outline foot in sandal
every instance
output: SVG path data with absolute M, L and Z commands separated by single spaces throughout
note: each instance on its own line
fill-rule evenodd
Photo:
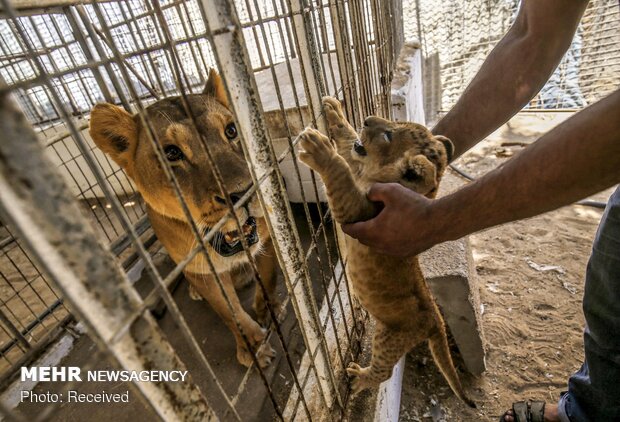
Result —
M 558 412 L 558 406 L 554 404 L 545 404 L 545 402 L 538 401 L 526 402 L 521 401 L 513 403 L 512 409 L 507 410 L 500 419 L 500 422 L 560 422 L 560 418 Z

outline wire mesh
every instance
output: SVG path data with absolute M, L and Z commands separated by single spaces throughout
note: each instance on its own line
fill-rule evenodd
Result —
M 127 270 L 141 261 L 155 287 L 143 295 L 145 301 L 110 339 L 111 350 L 158 295 L 162 297 L 197 367 L 209 374 L 214 388 L 207 388 L 207 399 L 218 413 L 242 420 L 241 398 L 256 385 L 256 371 L 271 405 L 269 417 L 312 419 L 317 402 L 341 412 L 347 399 L 343 389 L 344 368 L 358 354 L 364 319 L 350 294 L 337 239 L 314 174 L 298 165 L 295 153 L 297 134 L 308 125 L 322 128 L 320 98 L 327 94 L 341 97 L 351 123 L 358 126 L 368 114 L 391 115 L 390 92 L 397 29 L 391 2 L 359 1 L 236 0 L 234 7 L 225 2 L 131 0 L 120 2 L 97 2 L 21 12 L 0 19 L 0 90 L 11 93 L 37 133 L 49 158 L 57 165 L 103 242 L 108 244 Z M 127 173 L 96 148 L 87 131 L 90 110 L 98 102 L 116 104 L 136 116 L 178 203 L 194 243 L 167 272 L 159 272 L 152 257 L 160 248 L 146 217 L 147 206 Z M 230 218 L 240 234 L 245 226 L 239 215 L 257 196 L 263 206 L 289 294 L 283 304 L 292 306 L 296 319 L 281 322 L 282 314 L 267 300 L 271 323 L 269 334 L 257 345 L 248 335 L 234 297 L 221 279 L 221 265 L 209 252 L 210 244 Z M 42 337 L 71 318 L 59 297 L 8 227 L 3 226 L 1 275 L 8 286 L 0 304 L 0 338 L 7 379 L 22 364 L 28 349 L 47 346 Z M 252 352 L 252 365 L 231 388 L 224 388 L 220 375 L 210 362 L 216 358 L 203 350 L 184 311 L 167 289 L 198 260 L 222 296 L 246 347 Z M 228 213 L 206 231 L 188 202 L 187 191 L 168 161 L 148 107 L 159 100 L 174 96 L 200 141 L 199 150 L 204 153 Z M 243 136 L 242 148 L 251 167 L 253 185 L 241 196 L 233 198 L 209 142 L 201 132 L 192 95 L 202 91 L 210 68 L 225 70 L 222 74 L 238 122 L 248 122 L 239 130 Z M 284 356 L 285 382 L 280 382 L 258 365 L 258 351 L 274 337 Z M 242 247 L 258 290 L 268 294 L 249 243 L 241 236 Z M 291 349 L 291 336 L 300 335 L 308 367 L 304 372 Z M 270 157 L 255 169 L 257 133 Z M 245 85 L 247 94 L 259 100 L 248 105 L 232 94 Z M 233 48 L 243 60 L 233 66 L 225 65 Z M 8 255 L 16 249 L 31 268 Z M 311 398 L 307 390 L 313 382 L 319 395 Z M 48 416 L 59 410 L 53 406 L 44 413 Z M 209 15 L 213 6 L 221 15 Z M 242 38 L 229 38 L 239 30 Z M 5 277 L 11 266 L 16 273 Z M 292 387 L 295 393 L 285 401 Z
M 433 119 L 437 113 L 449 110 L 456 102 L 491 50 L 508 30 L 516 16 L 520 0 L 508 0 L 495 2 L 477 1 L 444 2 L 432 0 L 404 0 L 404 11 L 406 31 L 411 41 L 414 37 L 420 40 L 425 58 L 425 107 L 428 119 Z M 589 3 L 569 49 L 548 82 L 525 109 L 573 110 L 582 108 L 604 97 L 620 85 L 620 20 L 619 3 L 614 0 L 593 0 Z

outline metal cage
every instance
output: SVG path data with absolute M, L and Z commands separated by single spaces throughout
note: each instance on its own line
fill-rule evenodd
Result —
M 97 368 L 103 361 L 122 369 L 191 368 L 191 378 L 177 384 L 131 382 L 129 386 L 142 399 L 136 408 L 161 419 L 218 419 L 245 420 L 251 417 L 243 402 L 254 393 L 267 403 L 259 417 L 304 421 L 341 415 L 348 399 L 344 368 L 358 353 L 366 319 L 349 292 L 336 229 L 331 221 L 315 176 L 296 162 L 296 136 L 307 125 L 323 129 L 321 97 L 330 94 L 343 100 L 350 122 L 359 126 L 366 115 L 376 114 L 391 117 L 391 73 L 403 38 L 398 2 L 335 0 L 223 0 L 29 1 L 0 1 L 0 212 L 0 366 L 3 391 L 14 388 L 20 367 L 32 364 L 65 339 L 76 344 L 84 338 L 96 345 L 96 353 L 85 345 L 83 368 Z M 179 263 L 165 262 L 165 252 L 146 218 L 144 202 L 126 173 L 95 147 L 88 133 L 89 112 L 97 102 L 109 102 L 137 115 L 152 134 L 145 107 L 162 98 L 178 95 L 187 110 L 187 95 L 202 90 L 210 68 L 216 68 L 223 77 L 242 140 L 241 144 L 253 178 L 253 187 L 236 203 L 226 200 L 230 216 L 256 194 L 263 208 L 283 275 L 291 317 L 283 319 L 270 308 L 272 322 L 267 340 L 276 345 L 282 359 L 275 372 L 256 365 L 229 377 L 223 372 L 217 355 L 208 350 L 171 288 L 177 284 L 186 265 L 198 254 L 204 254 L 222 292 L 223 286 L 205 249 L 215 230 L 203 235 L 189 212 L 174 173 L 150 134 L 150 142 L 193 229 L 196 247 Z M 0 408 L 6 418 L 17 420 L 29 415 L 42 420 L 63 411 L 57 402 L 31 410 L 15 408 L 5 401 Z M 166 305 L 167 313 L 158 323 L 150 314 L 157 297 Z M 259 287 L 263 289 L 254 258 L 242 242 Z M 230 197 L 213 160 L 215 178 L 224 198 Z M 63 393 L 76 386 L 69 382 L 62 385 Z M 206 142 L 201 144 L 212 161 Z

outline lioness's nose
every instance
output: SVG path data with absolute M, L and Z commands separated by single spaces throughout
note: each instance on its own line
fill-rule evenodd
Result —
M 248 188 L 242 191 L 234 192 L 229 194 L 230 199 L 233 204 L 237 203 L 247 192 L 250 188 L 249 186 Z M 214 197 L 215 201 L 219 203 L 224 204 L 226 203 L 225 198 L 220 195 L 215 195 Z

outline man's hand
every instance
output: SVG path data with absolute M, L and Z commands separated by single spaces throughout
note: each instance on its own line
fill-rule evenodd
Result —
M 368 199 L 374 202 L 382 202 L 383 208 L 375 218 L 367 221 L 343 225 L 342 228 L 345 233 L 357 239 L 362 243 L 375 249 L 380 253 L 397 256 L 413 256 L 433 246 L 442 240 L 433 238 L 442 230 L 433 223 L 433 213 L 431 212 L 433 201 L 396 183 L 374 184 L 368 193 Z

